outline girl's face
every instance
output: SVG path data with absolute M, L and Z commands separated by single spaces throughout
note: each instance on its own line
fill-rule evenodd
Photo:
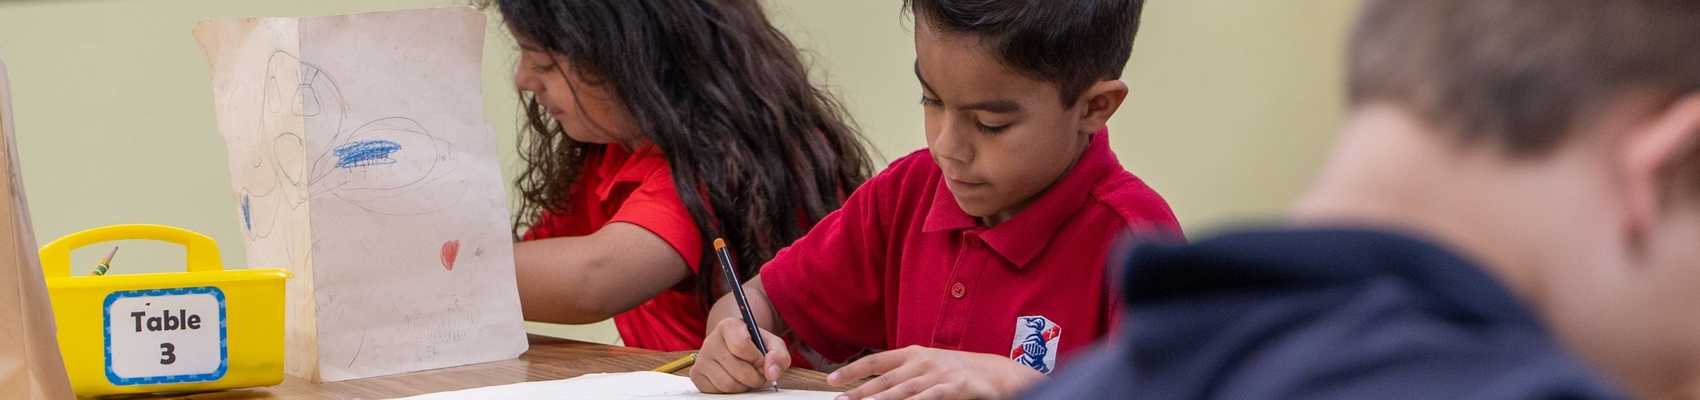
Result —
M 572 69 L 567 59 L 558 53 L 544 48 L 523 35 L 513 32 L 521 48 L 521 57 L 514 79 L 518 89 L 533 93 L 537 101 L 553 119 L 560 122 L 564 133 L 573 139 L 582 142 L 604 144 L 619 144 L 634 148 L 638 137 L 635 122 L 616 95 L 604 85 L 586 80 Z

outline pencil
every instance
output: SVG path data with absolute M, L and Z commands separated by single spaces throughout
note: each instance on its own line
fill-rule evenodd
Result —
M 737 272 L 729 252 L 726 248 L 725 240 L 717 237 L 714 242 L 714 246 L 719 258 L 723 272 L 728 282 L 731 286 L 734 298 L 740 309 L 742 317 L 751 339 L 761 353 L 765 355 L 769 352 L 760 333 L 759 328 L 755 321 L 747 299 L 742 289 L 741 281 L 738 277 Z M 774 390 L 778 392 L 777 381 L 771 383 Z
M 655 372 L 668 373 L 672 373 L 689 366 L 693 365 L 696 358 L 696 353 L 691 353 L 678 359 L 667 363 L 652 370 Z
M 110 263 L 119 248 L 115 246 L 113 250 L 104 258 L 99 263 L 91 275 L 96 276 L 102 276 L 108 271 Z

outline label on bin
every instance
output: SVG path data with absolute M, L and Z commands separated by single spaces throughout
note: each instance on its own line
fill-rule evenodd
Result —
M 228 348 L 226 333 L 226 309 L 224 293 L 215 286 L 114 292 L 106 297 L 104 309 L 106 376 L 113 385 L 139 385 L 212 381 L 223 377 L 228 367 Z

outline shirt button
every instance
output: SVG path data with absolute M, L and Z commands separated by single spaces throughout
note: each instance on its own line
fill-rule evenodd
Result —
M 984 240 L 977 236 L 967 236 L 966 240 L 970 246 L 978 248 L 984 246 Z
M 951 294 L 954 298 L 958 299 L 962 299 L 965 295 L 966 289 L 964 284 L 958 282 L 951 285 Z

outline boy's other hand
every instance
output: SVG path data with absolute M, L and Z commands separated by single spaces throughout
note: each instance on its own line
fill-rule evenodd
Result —
M 784 340 L 766 330 L 759 331 L 769 352 L 764 356 L 753 343 L 743 320 L 738 318 L 727 318 L 719 321 L 708 334 L 690 373 L 690 378 L 700 392 L 717 394 L 746 392 L 750 390 L 770 387 L 790 365 L 791 358 Z
M 1007 398 L 1045 378 L 1040 372 L 1006 358 L 995 355 L 912 346 L 906 348 L 873 354 L 845 366 L 829 375 L 826 382 L 837 387 L 871 375 L 880 375 L 862 385 L 839 396 L 839 400 L 877 399 L 882 400 L 917 399 L 948 399 Z

